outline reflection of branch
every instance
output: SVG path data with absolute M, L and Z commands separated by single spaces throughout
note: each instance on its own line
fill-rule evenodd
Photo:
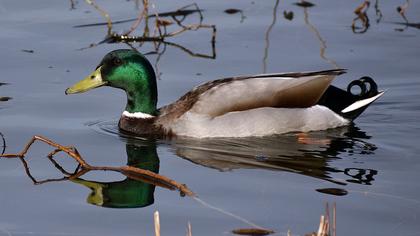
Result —
M 190 55 L 190 56 L 197 57 L 213 59 L 217 58 L 216 57 L 215 44 L 213 40 L 212 43 L 212 51 L 211 55 L 203 54 L 199 53 L 195 53 L 189 49 L 181 45 L 171 42 L 163 42 L 168 45 L 173 46 L 180 49 Z
M 320 57 L 324 60 L 333 65 L 336 69 L 340 68 L 337 63 L 333 60 L 325 56 L 325 52 L 327 48 L 326 42 L 322 37 L 320 33 L 315 26 L 310 23 L 309 20 L 308 12 L 307 8 L 304 8 L 304 19 L 305 23 L 314 34 L 320 43 Z
M 405 21 L 407 23 L 408 23 L 408 19 L 406 18 L 405 13 L 409 6 L 409 0 L 407 0 L 405 1 L 407 2 L 402 5 L 397 7 L 397 10 L 398 12 L 402 17 Z
M 158 13 L 159 17 L 176 17 L 181 16 L 184 18 L 189 15 L 194 13 L 198 13 L 202 11 L 201 9 L 196 9 L 190 10 L 192 9 L 186 9 L 182 10 L 178 9 L 179 10 L 174 11 Z M 107 22 L 100 22 L 102 23 L 97 23 L 85 24 L 73 26 L 74 28 L 78 28 L 91 27 L 98 26 L 107 25 Z M 139 18 L 131 18 L 131 19 L 112 21 L 112 25 L 114 25 L 131 22 L 135 21 Z M 151 14 L 147 16 L 150 18 L 153 18 L 157 15 L 155 14 Z
M 141 181 L 146 181 L 153 184 L 173 190 L 176 189 L 183 195 L 192 196 L 196 195 L 185 185 L 177 182 L 162 175 L 157 174 L 151 171 L 129 166 L 114 167 L 102 166 L 91 166 L 83 159 L 74 147 L 66 147 L 56 143 L 42 136 L 34 136 L 27 144 L 21 152 L 14 154 L 2 154 L 0 157 L 11 158 L 20 158 L 23 162 L 26 172 L 35 184 L 39 184 L 54 181 L 60 181 L 70 179 L 75 179 L 91 171 L 113 171 L 118 172 L 130 178 Z M 64 152 L 78 163 L 78 166 L 73 174 L 69 173 L 62 168 L 57 168 L 63 173 L 64 177 L 59 179 L 50 179 L 38 181 L 30 174 L 28 166 L 24 160 L 26 154 L 33 143 L 38 140 L 56 148 L 55 150 L 49 153 L 48 157 L 51 161 L 54 155 L 60 152 Z M 57 166 L 58 162 L 52 161 L 55 166 Z
M 376 21 L 378 23 L 380 22 L 383 16 L 381 10 L 380 11 L 378 1 L 380 0 L 376 0 L 375 3 L 374 7 L 375 7 L 376 16 L 378 17 Z
M 70 0 L 70 10 L 73 10 L 77 8 L 75 8 L 76 4 L 76 1 L 74 0 Z
M 265 43 L 266 41 L 265 47 L 263 61 L 263 73 L 266 73 L 267 62 L 269 45 L 269 35 L 276 22 L 277 14 L 277 9 L 279 4 L 279 0 L 276 0 L 273 10 L 273 17 L 272 22 L 268 28 L 265 35 Z
M 397 11 L 401 16 L 404 19 L 405 23 L 405 27 L 403 28 L 399 28 L 395 29 L 395 30 L 403 32 L 401 31 L 403 31 L 407 29 L 408 27 L 409 22 L 406 16 L 405 17 L 405 13 L 409 6 L 409 0 L 407 0 L 405 1 L 407 2 L 402 5 L 397 7 Z

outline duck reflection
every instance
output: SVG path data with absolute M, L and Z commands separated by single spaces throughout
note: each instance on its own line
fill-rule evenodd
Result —
M 111 208 L 139 208 L 148 206 L 154 203 L 154 195 L 155 185 L 128 178 L 122 181 L 108 182 L 89 181 L 81 178 L 78 178 L 70 181 L 84 186 L 90 188 L 92 191 L 87 198 L 87 202 L 94 205 Z M 141 145 L 137 143 L 126 143 L 127 161 L 127 165 L 151 171 L 155 173 L 159 173 L 159 159 L 157 155 L 155 143 L 150 143 L 146 145 Z
M 305 134 L 291 134 L 287 135 L 263 138 L 251 138 L 232 140 L 228 139 L 196 140 L 185 139 L 175 141 L 174 150 L 177 155 L 196 164 L 222 171 L 229 171 L 234 169 L 247 168 L 253 168 L 291 172 L 316 178 L 342 185 L 346 185 L 346 182 L 370 185 L 374 180 L 374 176 L 378 174 L 377 170 L 356 168 L 346 168 L 334 167 L 332 161 L 340 158 L 341 154 L 350 156 L 355 155 L 366 155 L 373 154 L 376 149 L 376 146 L 365 141 L 370 138 L 365 132 L 361 131 L 355 126 L 349 126 L 336 129 Z M 332 174 L 344 174 L 347 179 L 345 182 L 333 178 Z
M 285 171 L 315 178 L 341 185 L 345 185 L 349 183 L 371 185 L 379 171 L 371 169 L 348 167 L 339 167 L 335 160 L 355 155 L 360 156 L 373 154 L 377 148 L 367 141 L 371 137 L 353 125 L 324 131 L 305 133 L 297 133 L 278 136 L 231 139 L 194 139 L 178 138 L 166 142 L 177 156 L 196 164 L 221 171 L 230 171 L 236 169 L 258 169 L 276 171 Z M 97 167 L 85 171 L 78 166 L 73 174 L 66 171 L 49 155 L 49 160 L 64 174 L 63 178 L 55 179 L 37 180 L 30 174 L 29 167 L 24 158 L 19 158 L 23 163 L 28 177 L 32 179 L 35 184 L 41 184 L 49 182 L 69 181 L 92 189 L 87 198 L 87 202 L 97 206 L 111 208 L 136 208 L 147 207 L 154 203 L 154 192 L 156 186 L 172 189 L 171 182 L 162 182 L 157 179 L 151 180 L 146 177 L 141 177 L 122 172 L 127 178 L 121 181 L 115 181 L 103 182 L 84 179 L 80 177 L 89 171 L 100 170 L 105 170 L 106 167 Z M 120 133 L 126 142 L 127 165 L 155 173 L 159 173 L 159 158 L 156 150 L 157 140 L 137 139 L 141 137 L 128 137 Z M 318 192 L 343 196 L 347 191 L 343 189 L 332 188 L 330 189 L 317 189 Z M 117 170 L 118 168 L 107 167 L 107 170 Z

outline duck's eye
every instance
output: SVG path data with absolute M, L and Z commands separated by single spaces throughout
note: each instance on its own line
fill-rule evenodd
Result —
M 121 65 L 122 64 L 122 60 L 119 58 L 117 57 L 113 59 L 113 64 L 117 66 Z

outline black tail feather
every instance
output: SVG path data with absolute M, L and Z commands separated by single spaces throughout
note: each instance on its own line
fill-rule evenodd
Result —
M 370 98 L 375 96 L 379 94 L 377 89 L 377 85 L 372 78 L 368 77 L 363 77 L 359 79 L 352 81 L 348 86 L 346 91 L 331 85 L 323 95 L 317 104 L 328 107 L 331 110 L 347 119 L 352 120 L 356 119 L 371 103 L 368 103 L 356 109 L 347 112 L 343 112 L 343 110 L 356 102 L 361 100 Z M 360 89 L 360 94 L 353 94 L 352 89 L 354 86 L 358 86 Z

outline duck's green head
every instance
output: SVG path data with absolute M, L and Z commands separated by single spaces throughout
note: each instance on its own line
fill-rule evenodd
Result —
M 140 112 L 152 115 L 156 114 L 157 90 L 155 74 L 152 66 L 148 60 L 143 55 L 136 51 L 127 49 L 120 49 L 108 53 L 102 60 L 94 72 L 81 81 L 66 89 L 65 93 L 70 94 L 81 93 L 102 86 L 109 86 L 125 90 L 127 95 L 127 100 L 126 111 L 131 113 Z

